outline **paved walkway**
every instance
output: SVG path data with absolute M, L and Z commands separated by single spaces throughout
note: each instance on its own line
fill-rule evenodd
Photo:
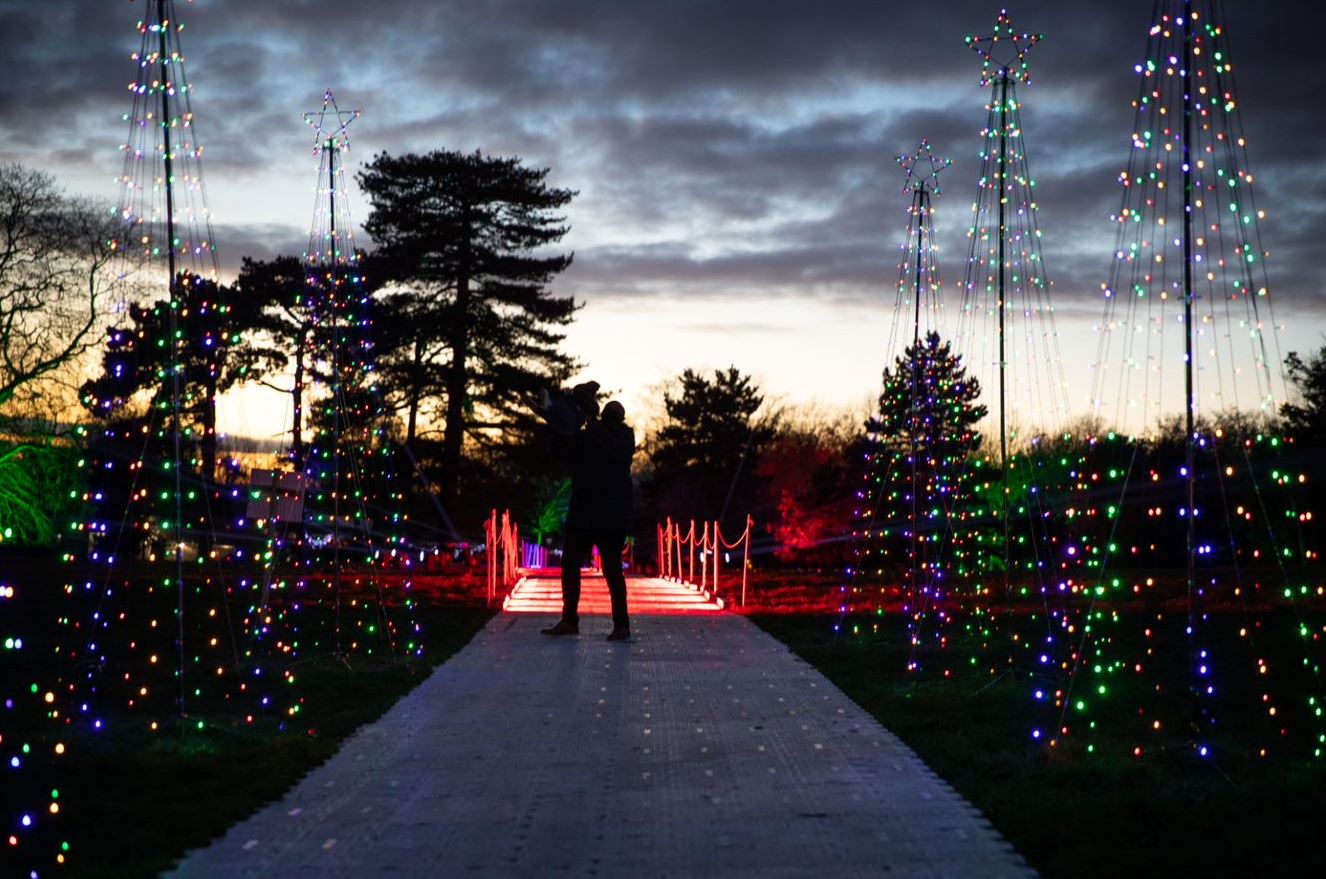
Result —
M 585 617 L 579 638 L 549 639 L 536 632 L 555 618 L 536 614 L 503 614 L 376 723 L 359 731 L 332 760 L 309 775 L 284 798 L 232 829 L 208 848 L 191 853 L 172 875 L 191 879 L 433 877 L 994 877 L 1031 875 L 1024 862 L 970 806 L 939 780 L 902 744 L 818 673 L 748 621 L 736 615 L 641 616 L 633 619 L 633 643 L 606 644 L 607 618 Z

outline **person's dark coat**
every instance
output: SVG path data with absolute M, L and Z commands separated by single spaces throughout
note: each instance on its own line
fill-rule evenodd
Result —
M 566 523 L 567 530 L 625 535 L 630 532 L 633 520 L 633 490 L 630 469 L 635 447 L 634 431 L 624 423 L 609 423 L 596 419 L 591 419 L 571 437 L 557 437 L 555 447 L 559 456 L 571 466 L 571 495 Z

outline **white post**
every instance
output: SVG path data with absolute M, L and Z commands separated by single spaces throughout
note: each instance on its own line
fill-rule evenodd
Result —
M 491 605 L 494 599 L 495 591 L 497 540 L 496 511 L 494 507 L 485 528 L 487 544 L 487 604 Z
M 717 599 L 719 588 L 719 578 L 722 548 L 722 543 L 719 526 L 719 522 L 715 520 L 713 524 L 714 561 L 713 582 L 713 595 Z
M 704 525 L 702 542 L 701 546 L 703 551 L 708 551 L 711 547 L 712 543 L 710 535 L 710 525 L 705 521 Z M 702 591 L 707 587 L 708 579 L 708 570 L 709 564 L 708 560 L 702 558 L 701 567 L 702 577 L 699 585 Z
M 695 521 L 693 518 L 690 523 L 690 529 L 689 533 L 691 544 L 691 548 L 689 554 L 689 571 L 688 578 L 690 582 L 694 583 L 694 570 L 696 550 L 695 543 Z
M 748 514 L 746 525 L 743 561 L 741 599 L 741 605 L 744 609 L 746 605 L 746 599 L 749 563 L 749 555 L 751 536 L 753 528 L 753 518 Z

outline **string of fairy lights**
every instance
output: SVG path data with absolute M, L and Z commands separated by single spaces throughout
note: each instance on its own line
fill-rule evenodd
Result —
M 124 254 L 123 273 L 142 265 L 143 260 L 166 260 L 216 279 L 219 269 L 202 168 L 203 147 L 198 143 L 192 104 L 193 90 L 188 79 L 180 40 L 183 24 L 176 18 L 174 0 L 145 0 L 143 17 L 137 23 L 141 47 L 130 56 L 138 70 L 134 81 L 127 86 L 132 98 L 131 109 L 122 117 L 129 134 L 120 147 L 123 158 L 118 205 L 123 231 L 114 246 Z M 149 276 L 135 279 L 150 285 L 155 281 Z
M 1273 421 L 1285 386 L 1256 204 L 1226 34 L 1212 2 L 1159 2 L 1148 35 L 1122 196 L 1092 389 L 1092 419 L 1071 424 L 1016 87 L 1028 81 L 1028 53 L 1043 37 L 1017 31 L 1002 11 L 990 36 L 967 39 L 983 61 L 982 83 L 992 86 L 962 299 L 947 371 L 980 393 L 950 412 L 949 440 L 970 440 L 933 462 L 907 448 L 915 377 L 943 362 L 931 351 L 904 350 L 886 374 L 852 522 L 858 550 L 845 578 L 842 629 L 878 632 L 885 615 L 900 609 L 912 644 L 909 670 L 1013 678 L 1030 693 L 1028 735 L 1046 747 L 1090 755 L 1105 746 L 1138 756 L 1185 749 L 1204 759 L 1322 756 L 1326 746 L 1320 664 L 1322 587 L 1304 458 Z M 899 299 L 887 351 L 903 350 L 902 333 L 916 333 L 918 310 Z M 914 263 L 926 256 L 913 227 L 904 250 Z M 1018 417 L 1034 416 L 1045 428 L 1027 432 Z M 948 473 L 944 493 L 925 468 Z M 927 493 L 946 495 L 950 503 L 927 504 Z
M 1027 736 L 1042 747 L 1083 755 L 1110 749 L 1140 757 L 1183 749 L 1207 760 L 1321 758 L 1326 752 L 1326 697 L 1321 676 L 1323 586 L 1312 502 L 1315 485 L 1294 442 L 1273 421 L 1286 390 L 1267 263 L 1227 34 L 1212 0 L 1159 0 L 1147 36 L 1107 279 L 1090 401 L 1094 423 L 1072 428 L 1019 97 L 1039 35 L 1017 31 L 1005 10 L 988 36 L 968 38 L 990 89 L 955 332 L 947 339 L 933 205 L 944 168 L 926 140 L 900 161 L 909 202 L 883 380 L 853 507 L 855 554 L 843 587 L 842 630 L 867 635 L 899 618 L 909 641 L 908 670 L 936 678 L 1011 678 L 1027 700 Z M 264 485 L 219 459 L 214 400 L 227 381 L 243 381 L 234 292 L 221 283 L 174 0 L 144 2 L 120 178 L 120 273 L 135 291 L 115 317 L 98 376 L 83 387 L 89 429 L 83 516 L 68 530 L 87 550 L 72 554 L 53 672 L 34 667 L 20 690 L 5 693 L 0 752 L 8 771 L 4 843 L 42 874 L 71 855 L 60 830 L 61 792 L 24 783 L 39 762 L 60 759 L 79 737 L 116 729 L 202 733 L 217 725 L 311 731 L 294 664 L 318 656 L 417 656 L 422 650 L 408 576 L 386 576 L 383 564 L 406 547 L 398 532 L 404 497 L 373 362 L 372 290 L 355 247 L 343 158 L 358 111 L 341 111 L 329 89 L 309 122 L 319 165 L 302 298 L 310 328 L 308 425 L 297 414 L 291 452 L 264 484 L 286 494 L 263 507 Z M 32 649 L 20 631 L 0 631 L 3 653 L 26 661 Z M 10 721 L 38 715 L 51 733 Z M 14 602 L 15 587 L 0 582 L 0 606 Z
M 1112 400 L 1115 424 L 1180 412 L 1169 442 L 1143 436 L 1124 441 L 1107 434 L 1081 464 L 1086 479 L 1115 487 L 1119 501 L 1103 511 L 1114 524 L 1086 603 L 1064 617 L 1064 627 L 1080 629 L 1064 654 L 1055 723 L 1041 733 L 1052 743 L 1093 734 L 1105 722 L 1126 728 L 1135 754 L 1188 747 L 1204 758 L 1242 752 L 1253 756 L 1323 754 L 1320 622 L 1310 623 L 1302 603 L 1323 593 L 1304 525 L 1311 521 L 1307 475 L 1290 439 L 1270 420 L 1285 397 L 1279 346 L 1254 193 L 1225 31 L 1214 3 L 1185 1 L 1160 4 L 1148 33 L 1145 59 L 1134 67 L 1140 79 L 1128 165 L 1119 178 L 1123 189 L 1110 277 L 1102 286 L 1104 307 L 1092 404 L 1100 414 Z M 1107 612 L 1117 595 L 1142 596 L 1153 609 L 1140 639 L 1122 629 L 1130 623 Z M 1166 648 L 1188 675 L 1186 693 L 1163 692 L 1155 678 L 1157 654 Z M 1178 607 L 1164 607 L 1165 585 L 1154 573 L 1166 561 L 1179 564 L 1169 578 L 1185 583 Z M 1230 719 L 1252 715 L 1240 741 L 1230 741 Z M 1116 689 L 1133 696 L 1132 711 L 1112 711 Z
M 1042 252 L 1035 178 L 1031 175 L 1017 86 L 1030 83 L 1029 52 L 1045 35 L 1017 31 L 1007 10 L 1001 10 L 989 36 L 967 38 L 966 43 L 982 60 L 980 84 L 991 89 L 980 157 L 981 167 L 968 235 L 969 245 L 955 345 L 991 395 L 990 442 L 969 452 L 967 466 L 973 473 L 972 492 L 965 497 L 963 539 L 968 547 L 969 570 L 981 576 L 966 592 L 979 623 L 970 627 L 982 644 L 984 668 L 999 674 L 1016 674 L 1049 618 L 1047 577 L 1055 534 L 1047 525 L 1054 515 L 1044 436 L 1061 431 L 1068 417 L 1067 387 L 1047 270 Z M 1034 416 L 1038 427 L 1031 429 L 1027 421 Z
M 372 339 L 372 301 L 356 247 L 342 155 L 350 149 L 348 127 L 362 115 L 358 110 L 342 111 L 329 88 L 318 111 L 303 114 L 314 131 L 314 154 L 319 160 L 312 225 L 304 258 L 306 298 L 311 327 L 309 336 L 318 352 L 311 373 L 322 378 L 323 392 L 314 402 L 312 439 L 304 460 L 292 462 L 304 476 L 303 527 L 291 530 L 285 522 L 271 541 L 270 564 L 292 560 L 299 575 L 290 583 L 278 582 L 276 595 L 289 587 L 303 604 L 316 603 L 330 608 L 332 636 L 329 643 L 313 642 L 339 656 L 361 651 L 371 656 L 383 646 L 389 655 L 421 655 L 420 626 L 413 618 L 410 577 L 394 578 L 391 587 L 375 567 L 406 549 L 404 539 L 389 532 L 402 524 L 403 495 L 386 432 L 386 409 L 378 386 Z
M 217 281 L 217 256 L 202 176 L 202 156 L 180 42 L 182 29 L 172 0 L 144 3 L 136 68 L 120 184 L 118 270 L 131 293 L 114 315 L 98 374 L 83 386 L 82 401 L 93 420 L 83 461 L 85 515 L 70 523 L 69 536 L 87 548 L 65 555 L 72 568 L 54 651 L 60 662 L 43 670 L 23 693 L 2 694 L 8 707 L 34 704 L 57 733 L 22 728 L 21 743 L 0 730 L 11 773 L 21 773 L 37 761 L 58 759 L 82 736 L 101 736 L 113 731 L 207 735 L 212 728 L 316 732 L 297 687 L 295 664 L 320 655 L 417 656 L 422 650 L 406 580 L 390 598 L 373 569 L 400 541 L 372 533 L 368 501 L 399 507 L 375 389 L 369 302 L 353 243 L 348 199 L 339 155 L 348 119 L 318 132 L 327 186 L 321 186 L 306 265 L 308 305 L 326 363 L 316 374 L 327 390 L 316 396 L 313 436 L 306 462 L 308 518 L 288 529 L 300 551 L 280 557 L 266 524 L 246 516 L 251 494 L 243 469 L 222 450 L 216 430 L 216 398 L 226 387 L 243 381 L 248 366 L 234 313 L 254 306 Z M 18 784 L 5 788 L 25 795 L 6 799 L 7 848 L 34 878 L 70 858 L 70 843 L 59 834 L 60 791 L 31 791 Z M 278 560 L 295 569 L 295 578 L 273 577 Z M 387 530 L 401 521 L 389 512 L 377 519 Z M 371 489 L 364 473 L 376 466 Z
M 1020 436 L 1018 425 L 1004 423 L 1015 414 L 1034 415 L 1041 426 L 1058 427 L 1067 420 L 1069 408 L 1048 277 L 1042 253 L 1036 187 L 1025 143 L 1017 86 L 1030 83 L 1029 51 L 1044 39 L 1043 35 L 1017 32 L 1007 11 L 1001 11 L 989 36 L 967 38 L 967 43 L 982 59 L 980 84 L 991 89 L 981 151 L 977 195 L 973 205 L 956 338 L 970 367 L 986 388 L 999 393 L 1001 455 L 1007 456 L 1006 437 L 1015 447 Z M 1005 380 L 1013 364 L 1020 368 L 1016 383 Z M 1029 369 L 1032 364 L 1045 364 L 1045 368 Z

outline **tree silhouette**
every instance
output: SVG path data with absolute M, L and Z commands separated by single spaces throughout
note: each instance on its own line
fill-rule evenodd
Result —
M 425 155 L 377 155 L 357 177 L 372 206 L 365 228 L 376 244 L 375 270 L 396 287 L 387 301 L 377 354 L 388 399 L 406 413 L 408 441 L 420 434 L 418 416 L 435 408 L 443 422 L 438 487 L 443 505 L 453 505 L 458 493 L 463 451 L 467 440 L 482 444 L 508 443 L 533 431 L 535 423 L 525 401 L 541 387 L 560 384 L 575 364 L 559 347 L 564 337 L 559 328 L 571 322 L 577 307 L 572 298 L 553 296 L 547 285 L 571 263 L 572 256 L 545 253 L 569 231 L 559 212 L 576 193 L 547 186 L 548 169 L 527 168 L 518 158 L 489 157 L 477 152 L 434 151 Z
M 715 370 L 711 377 L 687 368 L 678 379 L 679 387 L 664 393 L 666 421 L 652 439 L 650 456 L 651 472 L 646 484 L 646 494 L 656 515 L 709 520 L 722 517 L 724 528 L 740 527 L 755 500 L 755 465 L 775 431 L 771 419 L 757 417 L 764 400 L 752 378 L 731 365 L 727 370 Z
M 1286 359 L 1285 365 L 1288 378 L 1296 388 L 1301 399 L 1300 403 L 1283 403 L 1281 411 L 1291 431 L 1306 442 L 1308 449 L 1319 450 L 1326 439 L 1326 345 L 1305 361 L 1297 352 L 1291 352 Z
M 305 391 L 311 377 L 314 322 L 308 296 L 306 267 L 299 257 L 281 255 L 267 262 L 244 257 L 235 286 L 236 297 L 250 305 L 244 313 L 253 323 L 245 330 L 266 332 L 272 340 L 284 359 L 284 365 L 292 369 L 293 384 L 289 392 L 292 398 L 291 457 L 297 469 L 302 469 L 304 461 Z M 250 381 L 260 376 L 250 375 Z
M 110 475 L 111 470 L 132 471 L 138 458 L 166 464 L 148 466 L 148 472 L 168 472 L 172 431 L 172 367 L 175 355 L 179 359 L 181 437 L 194 452 L 182 465 L 191 469 L 194 488 L 183 499 L 200 501 L 217 476 L 217 397 L 276 360 L 275 351 L 244 340 L 244 328 L 255 326 L 261 303 L 235 295 L 233 289 L 185 271 L 176 277 L 175 300 L 179 306 L 177 352 L 172 356 L 170 325 L 171 299 L 128 308 L 128 323 L 110 328 L 99 374 L 82 385 L 80 398 L 86 410 L 104 422 L 99 435 L 93 434 L 93 457 L 106 461 L 105 509 L 123 509 L 132 499 L 152 504 L 156 495 L 146 490 L 130 492 L 131 476 L 118 481 Z M 199 503 L 196 515 L 205 516 L 206 505 Z M 209 530 L 203 519 L 195 519 L 203 531 Z
M 0 407 L 11 401 L 24 387 L 77 360 L 100 341 L 99 326 L 102 306 L 115 279 L 107 267 L 116 254 L 112 241 L 113 220 L 89 203 L 64 196 L 50 175 L 14 164 L 0 165 Z
M 421 424 L 442 413 L 433 401 L 444 399 L 448 370 L 445 360 L 448 349 L 446 336 L 431 322 L 438 304 L 417 289 L 397 289 L 379 298 L 375 322 L 376 334 L 379 340 L 378 370 L 385 403 L 390 410 L 404 416 L 405 443 L 415 446 Z

